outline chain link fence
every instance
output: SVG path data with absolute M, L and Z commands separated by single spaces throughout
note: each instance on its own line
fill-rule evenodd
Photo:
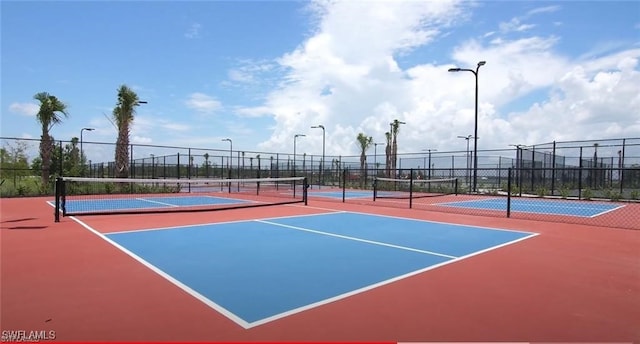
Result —
M 479 206 L 476 200 L 507 199 L 519 199 L 509 217 L 600 225 L 614 227 L 640 229 L 640 211 L 637 203 L 640 198 L 640 139 L 633 138 L 610 140 L 553 142 L 529 146 L 515 145 L 510 149 L 479 151 L 477 167 L 473 166 L 473 154 L 470 150 L 441 152 L 434 151 L 400 154 L 397 159 L 399 168 L 391 172 L 385 167 L 385 154 L 368 154 L 363 166 L 359 156 L 340 156 L 241 151 L 133 144 L 129 146 L 129 162 L 124 166 L 116 166 L 114 156 L 117 145 L 110 143 L 67 141 L 55 141 L 52 151 L 49 171 L 47 177 L 39 153 L 40 139 L 1 138 L 0 197 L 53 195 L 53 180 L 58 176 L 76 176 L 100 178 L 116 177 L 124 168 L 130 178 L 172 179 L 181 178 L 245 178 L 305 176 L 316 191 L 333 189 L 369 191 L 369 197 L 345 197 L 339 201 L 395 207 L 408 207 L 408 201 L 401 198 L 373 200 L 372 192 L 375 178 L 394 178 L 408 180 L 457 179 L 457 196 L 446 193 L 440 197 L 426 197 L 412 201 L 411 208 L 487 216 L 507 216 L 506 202 L 492 201 Z M 604 203 L 621 205 L 612 210 L 585 216 L 526 211 L 526 201 L 533 201 L 530 206 L 546 207 L 539 200 L 574 202 L 570 207 L 577 207 Z

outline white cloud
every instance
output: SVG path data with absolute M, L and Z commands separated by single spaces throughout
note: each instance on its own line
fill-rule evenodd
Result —
M 243 61 L 239 61 L 239 66 L 228 71 L 228 77 L 230 81 L 243 84 L 255 84 L 263 81 L 264 74 L 270 72 L 276 67 L 273 62 L 263 61 L 241 60 Z
M 550 13 L 560 11 L 561 7 L 557 5 L 553 5 L 551 6 L 539 7 L 534 9 L 527 12 L 526 17 L 528 17 L 536 14 L 545 13 Z
M 185 103 L 188 108 L 193 109 L 200 113 L 205 114 L 210 114 L 220 109 L 222 106 L 221 102 L 212 97 L 202 93 L 192 93 L 188 98 Z
M 564 139 L 600 138 L 616 132 L 638 137 L 640 130 L 637 115 L 640 111 L 637 63 L 640 51 L 628 50 L 585 61 L 569 58 L 555 52 L 560 37 L 525 36 L 519 39 L 495 38 L 489 45 L 473 39 L 462 43 L 451 52 L 452 63 L 415 64 L 401 69 L 395 57 L 419 46 L 429 45 L 459 12 L 456 3 L 412 2 L 367 2 L 323 3 L 316 31 L 295 50 L 282 56 L 278 61 L 286 70 L 281 86 L 269 94 L 263 104 L 255 107 L 238 109 L 237 113 L 246 116 L 273 116 L 276 123 L 272 137 L 260 145 L 261 149 L 273 151 L 290 151 L 295 133 L 308 135 L 297 142 L 299 151 L 316 154 L 322 142 L 322 135 L 309 127 L 322 123 L 326 128 L 327 155 L 357 155 L 356 136 L 361 131 L 378 142 L 385 142 L 384 133 L 389 130 L 389 122 L 396 118 L 408 123 L 400 128 L 399 145 L 400 152 L 417 152 L 427 148 L 442 150 L 463 149 L 464 143 L 456 136 L 472 134 L 474 125 L 474 76 L 470 73 L 447 73 L 450 67 L 473 68 L 480 59 L 488 62 L 479 72 L 479 126 L 480 148 L 503 148 L 514 143 L 529 144 Z M 518 111 L 510 110 L 515 102 L 534 93 L 540 100 L 517 106 Z M 528 31 L 527 24 L 512 21 L 508 29 Z M 558 6 L 532 10 L 528 15 L 556 11 Z
M 202 25 L 198 23 L 193 23 L 184 35 L 187 39 L 194 39 L 199 37 L 201 28 L 202 28 Z
M 499 24 L 500 31 L 503 33 L 513 32 L 513 31 L 517 32 L 521 32 L 529 30 L 535 27 L 535 25 L 533 24 L 525 24 L 521 23 L 520 19 L 516 18 L 512 18 L 509 22 L 503 22 Z
M 9 105 L 9 110 L 10 112 L 20 114 L 26 116 L 34 116 L 38 113 L 39 109 L 39 105 L 32 103 L 13 103 Z
M 189 125 L 177 123 L 167 122 L 165 122 L 161 124 L 162 129 L 163 128 L 172 131 L 188 131 L 192 128 Z
M 153 142 L 152 138 L 140 136 L 134 135 L 131 139 L 131 143 L 142 144 L 149 144 Z

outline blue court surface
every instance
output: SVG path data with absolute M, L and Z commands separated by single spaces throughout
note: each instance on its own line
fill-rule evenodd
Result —
M 250 201 L 220 197 L 208 196 L 175 196 L 173 197 L 149 197 L 127 198 L 120 199 L 116 198 L 93 199 L 71 200 L 67 200 L 65 204 L 66 210 L 71 213 L 79 213 L 89 211 L 95 211 L 149 209 L 171 208 L 176 207 L 187 207 L 244 203 Z
M 580 201 L 537 199 L 511 199 L 511 212 L 520 212 L 551 215 L 560 215 L 580 217 L 595 217 L 622 207 L 621 205 L 614 204 L 598 203 L 587 201 Z M 488 199 L 441 203 L 436 205 L 453 207 L 470 208 L 484 210 L 507 210 L 507 198 L 494 198 Z
M 184 290 L 245 328 L 249 328 L 334 301 L 493 249 L 535 236 L 533 233 L 465 226 L 391 217 L 345 212 L 300 216 L 112 233 L 103 235 L 124 251 Z

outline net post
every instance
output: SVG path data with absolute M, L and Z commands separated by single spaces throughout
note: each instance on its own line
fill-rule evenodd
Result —
M 306 176 L 303 180 L 303 199 L 305 207 L 307 204 L 308 206 L 308 190 L 309 186 L 307 177 Z
M 377 187 L 378 181 L 377 177 L 375 177 L 373 183 L 373 199 L 374 203 L 377 197 Z
M 57 176 L 55 183 L 55 200 L 54 221 L 56 222 L 60 222 L 60 218 L 59 214 L 60 208 L 60 191 L 61 178 Z
M 510 217 L 511 207 L 511 202 L 512 174 L 512 168 L 508 168 L 508 174 L 507 193 L 507 207 L 506 214 L 508 218 Z
M 409 184 L 409 206 L 410 210 L 412 208 L 413 194 L 413 169 L 410 169 Z
M 458 178 L 455 178 L 454 181 L 454 195 L 458 196 Z
M 346 180 L 347 168 L 343 169 L 342 178 L 342 201 L 344 204 L 346 197 Z
M 63 217 L 67 215 L 66 206 L 66 184 L 65 180 L 61 176 L 60 187 L 60 193 L 61 197 L 60 206 L 62 210 L 62 215 Z

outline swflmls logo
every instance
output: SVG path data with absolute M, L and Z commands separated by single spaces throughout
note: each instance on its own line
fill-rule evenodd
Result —
M 54 330 L 3 330 L 0 339 L 1 342 L 9 343 L 12 342 L 35 342 L 55 340 L 56 334 Z

